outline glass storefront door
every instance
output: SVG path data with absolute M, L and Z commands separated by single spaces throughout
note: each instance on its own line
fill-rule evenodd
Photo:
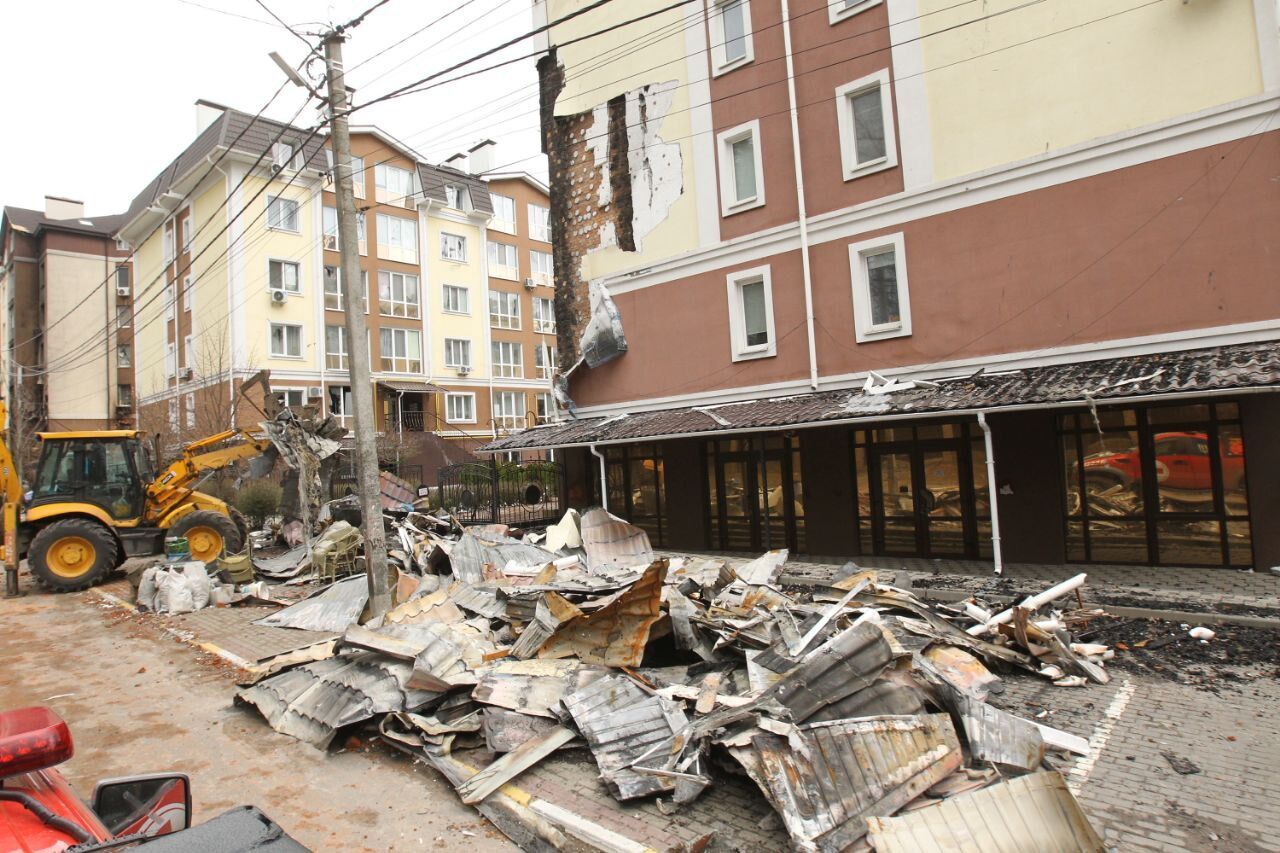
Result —
M 981 441 L 970 434 L 967 423 L 946 423 L 855 431 L 855 479 L 857 486 L 858 523 L 863 554 L 957 558 L 988 556 L 990 552 L 990 507 L 986 485 L 985 458 Z
M 785 435 L 708 441 L 706 451 L 709 542 L 713 548 L 736 551 L 754 551 L 785 548 L 800 552 L 804 547 L 803 490 L 800 475 L 799 439 Z

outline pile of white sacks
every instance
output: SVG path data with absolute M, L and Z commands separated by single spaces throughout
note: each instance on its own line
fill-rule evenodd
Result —
M 210 606 L 225 606 L 250 595 L 263 599 L 270 597 L 265 583 L 245 584 L 238 590 L 234 584 L 223 584 L 209 575 L 204 562 L 192 559 L 191 561 L 166 563 L 148 568 L 142 573 L 137 594 L 137 604 L 140 610 L 158 613 L 175 614 L 195 611 Z

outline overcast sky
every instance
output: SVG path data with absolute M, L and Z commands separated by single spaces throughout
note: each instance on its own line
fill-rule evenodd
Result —
M 117 214 L 195 136 L 195 99 L 202 98 L 255 114 L 285 78 L 266 55 L 274 49 L 295 65 L 307 54 L 301 41 L 273 21 L 255 0 L 43 0 L 5 5 L 5 23 L 0 28 L 0 79 L 7 85 L 6 115 L 0 135 L 0 203 L 40 209 L 46 193 L 84 200 L 89 215 Z M 358 104 L 482 52 L 531 28 L 531 0 L 390 0 L 353 31 L 344 49 L 349 83 Z M 485 137 L 498 141 L 497 162 L 545 177 L 545 160 L 539 155 L 536 72 L 532 58 L 503 69 L 369 107 L 352 115 L 352 124 L 375 124 L 437 162 Z M 327 22 L 348 20 L 375 1 L 264 0 L 271 10 L 300 31 L 316 32 Z M 290 85 L 265 113 L 278 120 L 290 120 L 308 96 Z M 529 40 L 503 53 L 480 61 L 474 68 L 535 49 Z M 309 128 L 318 114 L 308 105 L 296 121 Z M 392 45 L 424 26 L 425 30 L 397 46 Z

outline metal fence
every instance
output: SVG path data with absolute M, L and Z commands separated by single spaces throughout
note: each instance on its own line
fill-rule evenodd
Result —
M 358 480 L 356 470 L 353 466 L 343 466 L 335 471 L 330 481 L 330 495 L 333 500 L 358 491 Z M 424 467 L 419 464 L 406 465 L 384 464 L 380 468 L 393 474 L 408 482 L 415 492 L 425 483 L 424 476 Z
M 547 460 L 500 462 L 495 459 L 487 462 L 464 463 L 442 467 L 439 471 L 436 498 L 438 504 L 465 523 L 498 523 L 516 526 L 556 522 L 564 512 L 561 497 L 564 485 L 564 471 L 560 463 Z

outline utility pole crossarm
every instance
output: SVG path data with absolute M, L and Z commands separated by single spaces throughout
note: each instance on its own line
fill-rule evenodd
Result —
M 362 514 L 371 618 L 381 617 L 389 608 L 391 603 L 387 573 L 387 554 L 380 495 L 380 485 L 369 346 L 365 320 L 360 300 L 348 298 L 344 302 L 354 426 L 356 463 Z M 343 36 L 336 31 L 328 34 L 324 40 L 334 165 L 334 190 L 337 208 L 342 287 L 351 287 L 360 281 L 356 209 L 354 201 L 348 119 L 348 106 L 342 59 Z

